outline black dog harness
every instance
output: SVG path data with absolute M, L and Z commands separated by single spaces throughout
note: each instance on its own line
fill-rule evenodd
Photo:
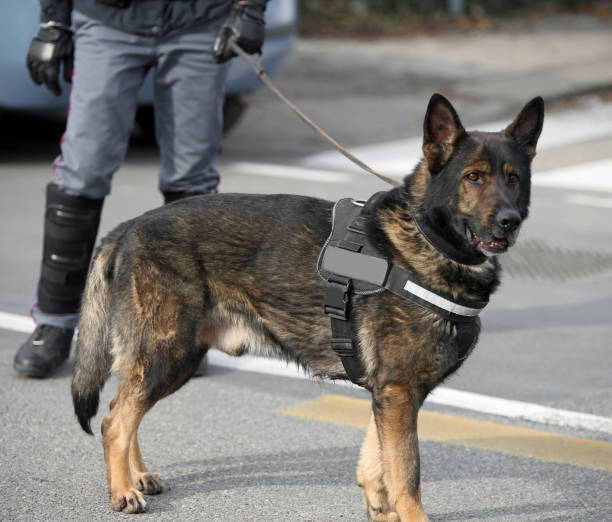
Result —
M 446 319 L 462 324 L 471 324 L 489 301 L 464 301 L 433 291 L 420 283 L 408 272 L 390 263 L 368 240 L 365 229 L 367 210 L 385 192 L 381 192 L 374 195 L 366 202 L 346 198 L 338 201 L 333 208 L 332 221 L 332 230 L 320 253 L 318 261 L 318 273 L 325 281 L 324 309 L 331 321 L 332 335 L 331 346 L 339 356 L 349 378 L 354 383 L 364 387 L 364 371 L 358 355 L 351 325 L 350 306 L 351 294 L 372 295 L 387 291 L 412 302 Z M 458 328 L 459 336 L 466 332 L 465 339 L 459 341 L 461 360 L 472 344 L 471 328 Z

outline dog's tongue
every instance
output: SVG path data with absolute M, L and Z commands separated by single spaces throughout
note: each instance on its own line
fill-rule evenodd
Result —
M 505 238 L 492 238 L 494 239 L 487 243 L 487 245 L 504 247 L 508 245 L 508 240 Z
M 471 240 L 471 244 L 474 246 L 482 245 L 486 247 L 493 248 L 508 247 L 508 240 L 505 238 L 496 238 L 494 237 L 491 241 L 487 242 L 484 241 L 474 234 L 473 233 Z

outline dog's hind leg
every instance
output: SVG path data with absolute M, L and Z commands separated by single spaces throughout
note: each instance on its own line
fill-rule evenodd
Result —
M 179 360 L 169 360 L 163 352 L 157 352 L 157 365 L 165 367 L 167 372 L 165 376 L 167 388 L 161 394 L 148 395 L 147 400 L 151 407 L 158 400 L 171 394 L 182 386 L 195 372 L 202 357 L 208 349 L 208 345 L 200 345 L 194 356 Z M 158 475 L 149 471 L 146 466 L 139 447 L 137 432 L 135 431 L 131 437 L 129 452 L 129 467 L 132 480 L 136 488 L 147 495 L 152 495 L 162 493 L 164 489 L 163 482 Z
M 362 489 L 364 497 L 368 519 L 369 521 L 384 522 L 399 522 L 399 516 L 392 509 L 388 501 L 388 497 L 386 487 L 383 480 L 383 467 L 377 431 L 373 415 L 371 415 L 366 434 L 361 450 L 361 454 L 357 471 L 357 480 Z
M 130 474 L 134 484 L 138 490 L 142 491 L 145 495 L 153 495 L 163 492 L 163 483 L 157 474 L 149 472 L 143 460 L 139 446 L 137 432 L 134 433 L 130 442 L 129 455 L 129 462 Z
M 145 367 L 127 366 L 126 375 L 121 375 L 118 395 L 111 403 L 110 411 L 102 423 L 103 443 L 112 509 L 126 513 L 137 513 L 145 511 L 146 505 L 143 494 L 155 494 L 163 492 L 163 484 L 157 475 L 147 470 L 138 444 L 137 431 L 141 421 L 145 414 L 158 400 L 171 394 L 186 382 L 193 373 L 206 347 L 203 346 L 192 352 L 189 358 L 172 358 L 162 349 L 151 349 L 152 356 Z M 163 370 L 162 375 L 151 371 L 152 366 Z
M 112 509 L 129 513 L 143 512 L 147 506 L 142 493 L 152 494 L 162 492 L 162 484 L 158 477 L 148 471 L 144 463 L 137 440 L 137 430 L 144 415 L 159 400 L 173 393 L 191 377 L 207 348 L 204 344 L 196 344 L 197 316 L 189 318 L 188 309 L 202 309 L 201 295 L 178 294 L 173 286 L 165 281 L 158 267 L 146 261 L 136 260 L 130 270 L 123 271 L 125 280 L 118 280 L 116 287 L 125 291 L 118 300 L 122 305 L 117 307 L 111 319 L 114 329 L 112 337 L 114 344 L 112 351 L 114 355 L 113 369 L 118 370 L 120 374 L 119 393 L 111 404 L 111 410 L 103 422 L 103 441 Z
M 134 391 L 133 386 L 122 381 L 119 388 L 119 393 L 111 403 L 110 411 L 103 421 L 102 426 L 103 443 L 109 489 L 111 497 L 111 508 L 116 511 L 121 511 L 125 513 L 136 513 L 145 511 L 146 505 L 142 492 L 138 490 L 133 482 L 130 472 L 130 446 L 136 435 L 138 427 L 144 415 L 149 408 L 139 400 Z

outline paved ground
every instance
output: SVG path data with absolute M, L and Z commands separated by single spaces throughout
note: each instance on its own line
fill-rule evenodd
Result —
M 612 255 L 609 179 L 588 190 L 586 181 L 601 179 L 612 156 L 612 131 L 605 130 L 608 105 L 583 99 L 575 112 L 561 112 L 547 121 L 536 169 L 531 215 L 517 251 L 523 255 L 506 260 L 507 278 L 483 318 L 486 327 L 478 348 L 458 376 L 445 384 L 451 388 L 611 418 L 612 392 L 610 387 L 612 276 L 606 256 Z M 189 382 L 180 392 L 156 406 L 142 424 L 142 447 L 146 459 L 166 480 L 170 491 L 149 501 L 148 520 L 364 520 L 360 493 L 353 476 L 363 433 L 362 418 L 367 393 L 350 388 L 212 366 L 209 377 Z M 468 126 L 511 118 L 532 95 L 543 94 L 547 99 L 611 84 L 612 34 L 609 26 L 583 21 L 490 35 L 454 36 L 377 44 L 302 41 L 277 83 L 340 141 L 354 147 L 377 145 L 357 150 L 374 165 L 383 154 L 391 167 L 404 161 L 408 170 L 428 97 L 436 89 L 450 96 Z M 428 403 L 421 424 L 428 428 L 421 437 L 424 506 L 433 520 L 599 521 L 612 519 L 611 476 L 612 434 L 523 421 Z M 0 464 L 0 520 L 105 520 L 120 517 L 108 510 L 100 436 L 86 437 L 73 418 L 69 397 L 70 364 L 55 378 L 43 382 L 16 378 L 11 367 L 14 350 L 26 336 L 7 325 L 0 332 Z M 348 195 L 363 197 L 383 188 L 379 182 L 338 167 L 321 143 L 263 90 L 254 97 L 252 108 L 225 145 L 222 191 L 295 192 L 334 199 Z M 33 288 L 39 257 L 44 185 L 61 123 L 23 115 L 5 115 L 0 131 L 0 218 L 6 224 L 0 238 L 0 312 L 25 315 Z M 156 155 L 150 147 L 134 146 L 126 165 L 116 176 L 115 191 L 105 206 L 103 230 L 160 202 L 154 186 Z M 117 387 L 114 377 L 106 386 L 97 425 Z M 574 165 L 581 179 L 572 186 L 558 169 Z M 274 167 L 252 165 L 252 161 L 285 166 L 285 174 L 272 175 Z M 602 261 L 589 276 L 581 268 Z M 594 160 L 601 162 L 592 176 L 588 171 Z M 405 156 L 397 151 L 397 139 L 406 147 Z M 558 139 L 567 127 L 568 141 Z M 332 418 L 323 414 L 331 403 Z
M 300 406 L 303 401 L 330 394 L 365 398 L 365 393 L 332 386 L 244 372 L 237 373 L 213 366 L 210 377 L 192 381 L 169 400 L 163 401 L 146 417 L 141 430 L 143 453 L 154 469 L 162 475 L 171 489 L 161 496 L 150 498 L 145 519 L 176 520 L 286 521 L 291 520 L 364 520 L 360 490 L 353 479 L 363 429 L 285 415 L 279 411 Z M 98 433 L 94 439 L 82 433 L 73 418 L 68 391 L 69 368 L 56 379 L 34 383 L 13 379 L 9 369 L 9 354 L 3 350 L 0 369 L 3 383 L 12 382 L 10 392 L 2 385 L 4 470 L 11 470 L 0 477 L 2 520 L 114 520 L 119 516 L 108 510 L 102 451 Z M 475 447 L 424 440 L 421 444 L 424 502 L 432 520 L 556 520 L 603 521 L 612 516 L 612 504 L 609 497 L 609 472 L 481 450 Z M 111 398 L 117 382 L 109 381 L 102 405 Z M 13 335 L 7 339 L 17 342 L 21 336 Z M 31 400 L 34 386 L 36 401 Z

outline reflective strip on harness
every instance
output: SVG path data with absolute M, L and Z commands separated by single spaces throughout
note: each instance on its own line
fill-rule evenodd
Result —
M 413 282 L 408 280 L 403 287 L 404 290 L 432 304 L 453 314 L 471 317 L 477 316 L 482 310 L 481 308 L 472 308 L 460 305 L 450 301 L 420 286 Z
M 407 299 L 424 308 L 445 318 L 458 322 L 470 322 L 474 321 L 483 308 L 487 305 L 488 301 L 465 300 L 458 300 L 447 294 L 443 295 L 426 288 L 417 283 L 408 272 L 396 266 L 391 266 L 389 272 L 384 288 L 397 296 Z
M 386 289 L 395 294 L 408 299 L 434 312 L 455 320 L 471 320 L 480 313 L 487 303 L 475 301 L 462 304 L 448 299 L 415 283 L 407 272 L 396 266 L 390 265 L 386 259 L 356 252 L 333 246 L 327 246 L 323 255 L 321 266 L 323 270 L 344 278 L 370 283 Z

